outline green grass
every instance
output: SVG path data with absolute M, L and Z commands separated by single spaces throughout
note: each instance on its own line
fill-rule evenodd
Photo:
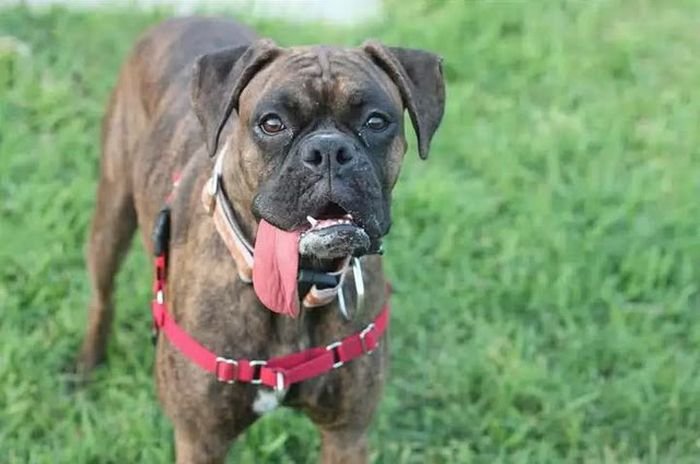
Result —
M 380 463 L 700 463 L 700 238 L 700 1 L 615 1 L 484 2 L 390 0 L 392 14 L 385 23 L 350 29 L 288 25 L 256 21 L 260 31 L 284 44 L 318 41 L 357 44 L 370 35 L 390 43 L 431 49 L 444 55 L 449 97 L 445 119 L 426 164 L 409 155 L 395 195 L 394 226 L 388 244 L 387 266 L 395 287 L 391 376 L 371 437 L 374 461 Z M 171 431 L 154 398 L 148 308 L 151 269 L 138 243 L 119 278 L 117 326 L 110 347 L 110 363 L 85 390 L 70 392 L 63 369 L 74 355 L 83 332 L 88 294 L 82 254 L 95 191 L 100 117 L 120 63 L 139 32 L 166 13 L 105 12 L 73 13 L 58 8 L 42 14 L 11 7 L 0 15 L 0 113 L 0 463 L 169 462 L 173 457 Z M 280 411 L 254 425 L 233 448 L 229 462 L 315 462 L 320 444 L 308 420 L 290 411 Z

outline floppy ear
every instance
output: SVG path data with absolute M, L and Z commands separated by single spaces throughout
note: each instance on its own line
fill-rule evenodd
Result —
M 419 154 L 422 159 L 427 159 L 431 140 L 440 123 L 444 112 L 445 96 L 445 89 L 441 63 L 442 59 L 435 54 L 420 50 L 392 47 L 387 47 L 376 41 L 368 41 L 363 44 L 363 48 L 378 66 L 384 70 L 397 86 L 407 109 L 417 136 Z
M 238 110 L 238 100 L 242 91 L 255 74 L 279 54 L 280 50 L 270 39 L 261 39 L 248 46 L 237 47 L 224 49 L 201 56 L 195 62 L 191 83 L 191 100 L 194 111 L 201 124 L 205 140 L 210 156 L 214 156 L 217 150 L 220 134 L 232 111 Z

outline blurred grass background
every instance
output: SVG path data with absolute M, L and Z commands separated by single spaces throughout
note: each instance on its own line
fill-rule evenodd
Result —
M 386 261 L 396 289 L 392 327 L 392 373 L 372 434 L 373 460 L 379 463 L 631 463 L 700 463 L 700 337 L 698 285 L 700 194 L 700 2 L 676 0 L 505 2 L 442 0 L 387 1 L 388 17 L 370 25 L 346 28 L 250 20 L 260 31 L 284 44 L 322 42 L 356 44 L 370 36 L 391 44 L 430 49 L 444 56 L 448 87 L 448 109 L 427 164 L 409 154 L 395 196 L 394 221 Z M 61 372 L 75 354 L 84 328 L 87 290 L 82 251 L 94 199 L 101 115 L 121 61 L 141 30 L 169 15 L 167 11 L 141 12 L 130 9 L 72 12 L 58 8 L 38 12 L 19 7 L 0 9 L 0 463 L 170 462 L 173 458 L 171 431 L 155 400 L 151 373 L 153 353 L 149 338 L 150 265 L 137 242 L 119 278 L 116 330 L 110 346 L 110 363 L 88 388 L 71 393 Z M 280 411 L 260 421 L 234 446 L 229 462 L 316 462 L 319 442 L 308 420 L 290 411 Z

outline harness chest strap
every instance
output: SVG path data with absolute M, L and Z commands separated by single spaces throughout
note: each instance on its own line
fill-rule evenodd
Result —
M 152 303 L 153 326 L 155 333 L 162 331 L 174 347 L 202 369 L 215 375 L 219 381 L 229 383 L 240 382 L 265 385 L 278 391 L 287 388 L 291 385 L 317 376 L 341 366 L 345 363 L 373 351 L 386 331 L 389 321 L 389 305 L 388 300 L 375 320 L 359 332 L 323 347 L 316 347 L 288 355 L 265 360 L 229 359 L 212 352 L 194 339 L 177 324 L 168 311 L 165 300 L 166 274 L 166 253 L 156 256 L 154 291 L 155 297 Z

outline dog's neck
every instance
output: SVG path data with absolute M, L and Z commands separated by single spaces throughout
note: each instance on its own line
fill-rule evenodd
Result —
M 242 232 L 244 237 L 251 245 L 255 243 L 255 236 L 258 225 L 258 221 L 252 211 L 252 203 L 254 195 L 252 188 L 250 186 L 250 179 L 247 178 L 240 161 L 240 157 L 233 153 L 231 153 L 229 148 L 231 144 L 227 143 L 222 150 L 227 152 L 222 152 L 217 156 L 223 156 L 222 162 L 221 185 L 220 185 L 231 206 L 236 221 Z

